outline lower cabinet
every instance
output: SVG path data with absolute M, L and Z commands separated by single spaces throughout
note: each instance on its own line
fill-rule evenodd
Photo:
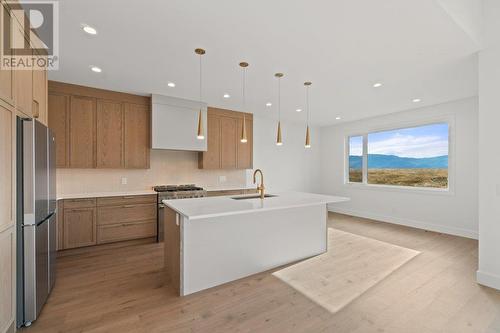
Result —
M 99 244 L 119 241 L 151 237 L 156 236 L 157 229 L 157 225 L 156 220 L 152 220 L 148 222 L 135 222 L 118 224 L 104 225 L 98 227 L 98 242 Z
M 123 196 L 77 199 L 65 199 L 58 202 L 59 213 L 58 226 L 58 232 L 63 234 L 62 245 L 57 248 L 61 250 L 135 239 L 155 237 L 157 233 L 157 195 L 141 195 L 139 196 Z
M 97 243 L 96 208 L 76 208 L 72 209 L 64 209 L 64 226 L 63 230 L 64 234 L 64 248 L 67 249 L 80 247 L 94 245 Z

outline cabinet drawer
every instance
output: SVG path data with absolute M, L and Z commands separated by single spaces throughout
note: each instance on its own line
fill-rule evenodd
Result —
M 83 208 L 88 208 L 95 207 L 96 205 L 96 199 L 94 198 L 86 198 L 82 199 L 65 199 L 64 202 L 64 209 Z
M 104 225 L 122 223 L 150 220 L 156 219 L 157 207 L 157 203 L 151 204 L 125 205 L 118 206 L 102 207 L 98 207 L 97 220 L 97 225 Z
M 152 221 L 140 222 L 126 223 L 107 225 L 102 225 L 98 227 L 97 237 L 97 241 L 99 244 L 117 241 L 129 240 L 134 239 L 152 237 L 156 236 L 157 232 L 157 227 L 156 220 L 150 220 Z
M 138 204 L 157 203 L 157 195 L 134 195 L 132 196 L 121 196 L 107 197 L 97 198 L 97 206 L 112 206 L 125 205 Z

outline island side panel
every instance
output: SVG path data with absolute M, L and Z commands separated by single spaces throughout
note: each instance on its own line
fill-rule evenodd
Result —
M 167 276 L 168 280 L 180 296 L 181 293 L 180 287 L 181 265 L 180 261 L 181 239 L 180 224 L 178 214 L 170 208 L 166 207 L 164 209 L 164 235 L 165 233 L 164 242 L 164 249 L 165 253 L 164 257 Z
M 184 221 L 182 238 L 183 254 L 183 287 L 182 294 L 186 295 L 244 277 L 323 253 L 327 251 L 327 210 L 325 204 L 311 206 L 249 213 Z

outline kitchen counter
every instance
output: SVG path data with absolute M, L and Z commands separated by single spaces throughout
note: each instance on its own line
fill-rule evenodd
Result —
M 311 206 L 316 205 L 323 205 L 348 201 L 348 198 L 342 197 L 300 192 L 285 192 L 281 193 L 268 193 L 277 196 L 265 198 L 263 201 L 259 198 L 240 200 L 231 199 L 237 197 L 242 197 L 253 196 L 256 194 L 248 195 L 225 196 L 219 197 L 197 198 L 178 200 L 163 200 L 164 204 L 185 217 L 190 220 L 200 219 L 221 216 L 267 211 L 281 209 Z
M 107 197 L 124 196 L 147 195 L 154 195 L 157 193 L 153 190 L 130 190 L 132 191 L 109 192 L 90 192 L 86 193 L 64 194 L 57 194 L 57 200 L 70 199 L 77 199 L 92 198 Z
M 327 224 L 328 218 L 327 205 L 348 201 L 348 198 L 299 192 L 273 193 L 275 197 L 234 200 L 233 197 L 248 197 L 248 195 L 213 197 L 162 201 L 166 206 L 163 221 L 165 228 L 165 244 L 166 272 L 180 296 L 186 295 L 244 277 L 323 253 L 327 250 Z

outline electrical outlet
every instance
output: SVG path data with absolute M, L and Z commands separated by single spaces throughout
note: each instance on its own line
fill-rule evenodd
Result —
M 128 179 L 125 177 L 121 177 L 121 184 L 123 185 L 127 185 Z
M 225 176 L 219 176 L 219 183 L 225 183 L 227 181 L 227 177 Z

